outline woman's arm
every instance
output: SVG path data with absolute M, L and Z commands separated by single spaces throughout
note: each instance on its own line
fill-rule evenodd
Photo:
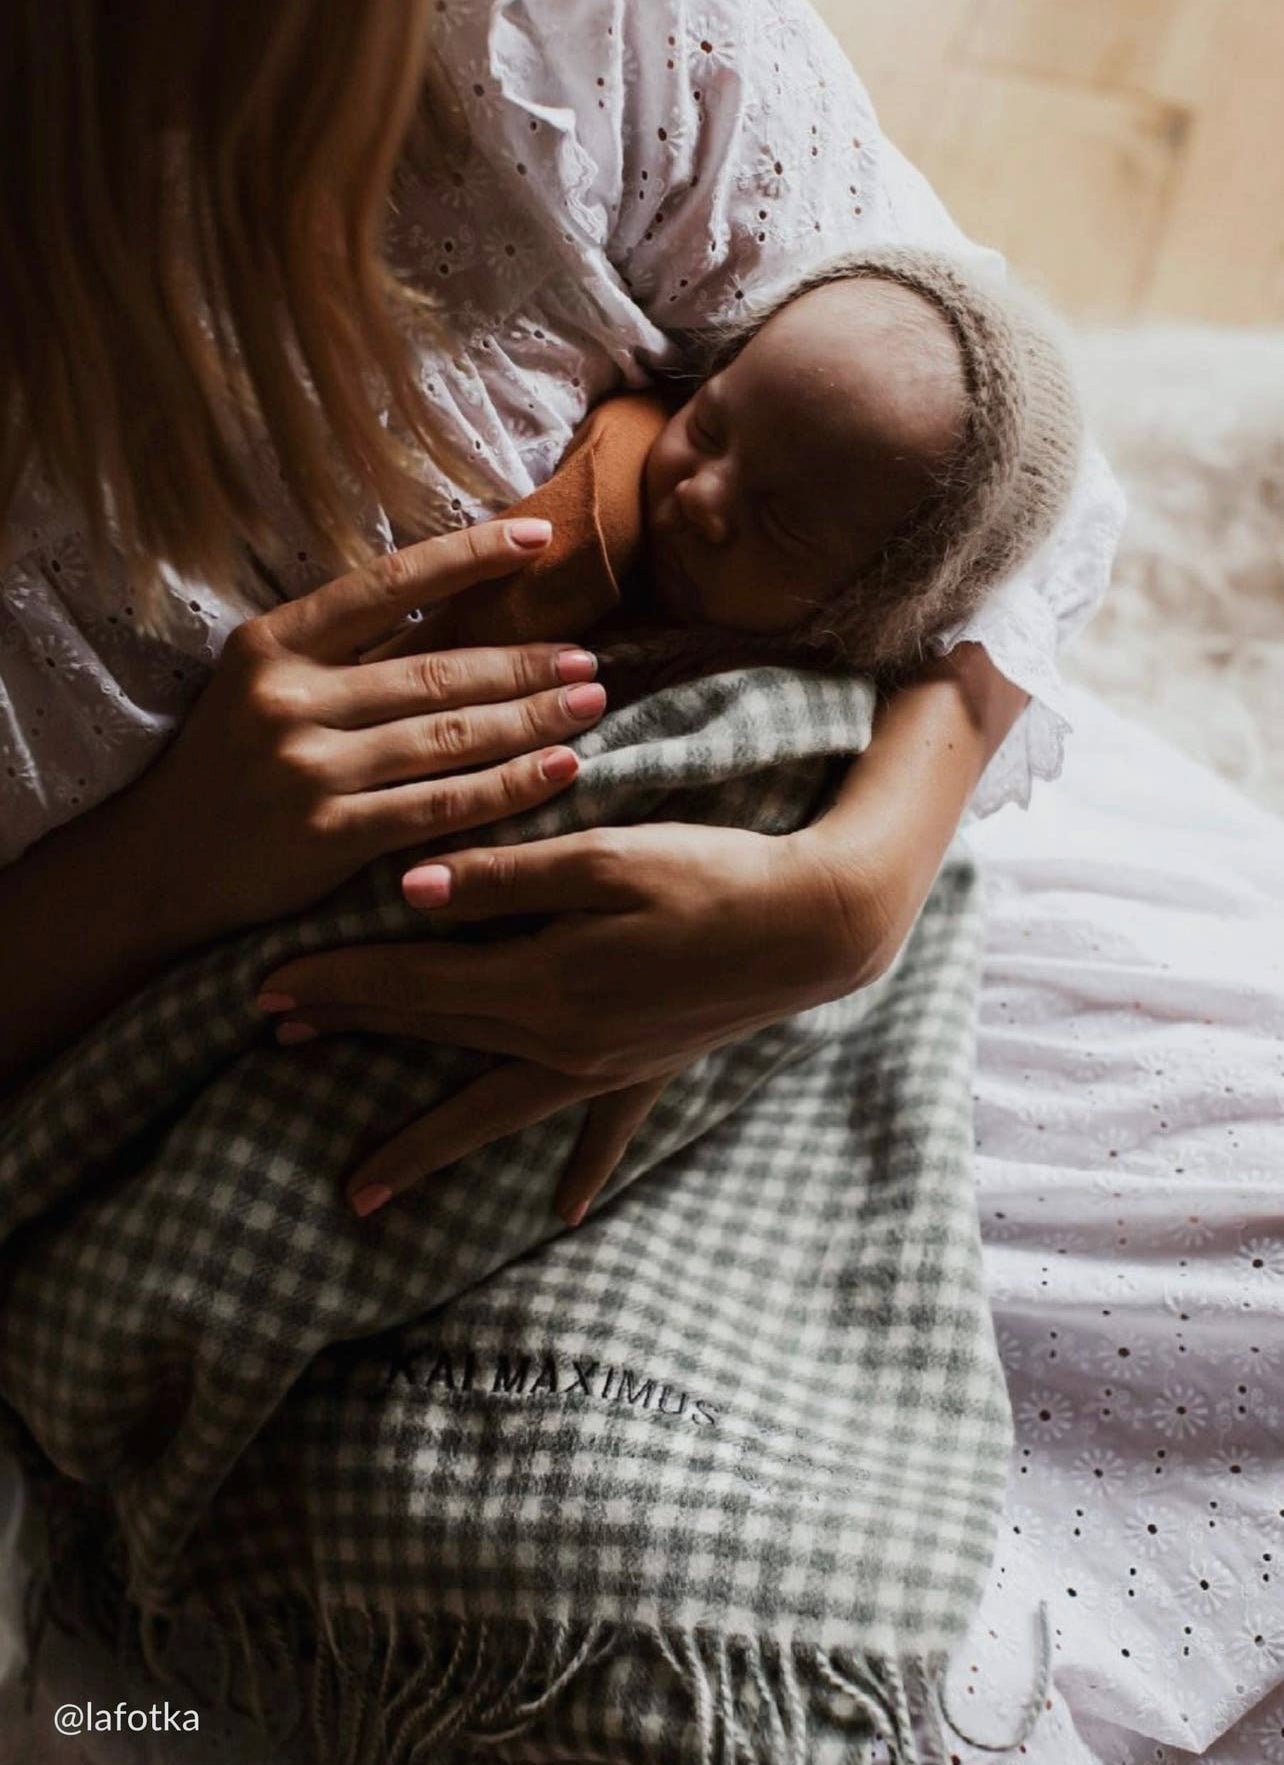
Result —
M 885 971 L 917 916 L 979 774 L 1021 709 L 1024 695 L 999 675 L 979 646 L 961 646 L 885 703 L 872 745 L 850 770 L 836 802 L 819 821 L 784 837 L 683 823 L 609 828 L 500 848 L 452 852 L 409 873 L 406 898 L 463 922 L 525 913 L 555 915 L 542 930 L 479 945 L 441 943 L 346 948 L 297 959 L 262 979 L 265 992 L 291 999 L 287 1020 L 315 1031 L 395 1032 L 509 1056 L 401 1133 L 349 1178 L 349 1198 L 365 1213 L 444 1166 L 577 1100 L 600 1098 L 558 1195 L 558 1209 L 573 1222 L 609 1176 L 632 1132 L 667 1078 L 718 1046 L 793 1013 L 849 992 Z
M 249 621 L 233 632 L 211 680 L 168 750 L 129 788 L 50 834 L 0 874 L 0 1087 L 12 1085 L 173 959 L 221 935 L 308 907 L 384 852 L 406 849 L 541 803 L 565 787 L 578 769 L 573 750 L 540 746 L 580 732 L 599 717 L 604 701 L 592 657 L 569 645 L 544 643 L 357 664 L 355 657 L 411 607 L 511 572 L 548 542 L 547 524 L 505 521 L 423 542 Z
M 851 766 L 829 811 L 791 839 L 811 851 L 833 876 L 839 917 L 854 916 L 855 929 L 839 967 L 852 987 L 872 979 L 890 963 L 916 919 L 979 778 L 1027 703 L 1027 695 L 1003 676 L 978 644 L 962 643 L 880 704 L 868 752 Z
M 149 814 L 150 796 L 147 773 L 137 783 L 46 836 L 18 860 L 0 871 L 0 1002 L 0 1090 L 8 1089 L 196 942 L 211 910 L 195 877 L 182 888 L 169 873 L 174 853 L 165 831 Z
M 381 1199 L 487 1142 L 580 1098 L 615 1092 L 591 1116 L 580 1176 L 589 1185 L 612 1168 L 642 1099 L 708 1049 L 861 983 L 886 968 L 914 920 L 976 783 L 1033 689 L 1046 701 L 1058 642 L 1104 590 L 1120 510 L 1107 478 L 1088 485 L 1067 516 L 1065 544 L 1049 545 L 974 633 L 1005 666 L 1022 662 L 1017 688 L 977 645 L 962 646 L 884 704 L 874 740 L 823 819 L 802 833 L 776 838 L 690 824 L 608 829 L 489 852 L 452 852 L 417 898 L 478 919 L 525 912 L 555 915 L 542 932 L 481 945 L 337 951 L 289 966 L 264 984 L 297 1000 L 297 1017 L 317 1030 L 388 1028 L 510 1056 L 386 1147 L 351 1179 L 350 1194 L 371 1187 Z M 679 347 L 666 333 L 719 326 L 839 253 L 902 243 L 954 253 L 998 272 L 1002 261 L 965 240 L 925 182 L 889 147 L 854 72 L 805 0 L 782 0 L 768 8 L 724 4 L 697 47 L 677 0 L 634 9 L 601 6 L 601 30 L 624 33 L 607 75 L 592 55 L 567 54 L 557 0 L 531 0 L 522 13 L 531 91 L 511 65 L 503 70 L 504 105 L 487 104 L 494 149 L 524 162 L 530 124 L 558 93 L 591 179 L 570 204 L 560 171 L 528 179 L 530 200 L 586 245 L 586 275 L 606 256 L 618 279 L 594 287 L 630 339 L 652 325 L 638 358 L 678 367 Z M 662 64 L 653 49 L 668 30 L 686 46 Z M 630 80 L 619 70 L 650 63 L 656 78 Z M 1045 742 L 1036 769 L 1054 770 Z

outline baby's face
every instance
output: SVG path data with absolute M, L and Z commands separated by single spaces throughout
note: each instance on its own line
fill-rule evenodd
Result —
M 801 297 L 777 313 L 726 368 L 706 382 L 669 422 L 647 457 L 646 492 L 654 592 L 663 613 L 675 620 L 765 633 L 786 629 L 857 576 L 920 503 L 958 437 L 962 407 L 962 373 L 945 322 L 919 296 L 881 281 L 864 280 L 830 284 Z

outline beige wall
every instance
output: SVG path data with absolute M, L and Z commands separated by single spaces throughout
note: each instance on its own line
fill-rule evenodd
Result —
M 889 134 L 926 173 L 967 231 L 998 246 L 1022 272 L 1072 315 L 1089 321 L 1164 316 L 1255 324 L 1284 322 L 1284 0 L 815 0 L 867 84 Z

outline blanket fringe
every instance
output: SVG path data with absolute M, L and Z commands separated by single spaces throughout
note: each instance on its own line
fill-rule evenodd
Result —
M 942 1719 L 959 1739 L 974 1750 L 994 1754 L 1011 1752 L 1022 1746 L 1029 1740 L 1043 1713 L 1052 1684 L 1052 1646 L 1051 1623 L 1047 1601 L 1040 1600 L 1038 1608 L 1039 1650 L 1035 1684 L 1019 1719 L 1019 1725 L 1015 1737 L 1004 1742 L 977 1738 L 959 1725 L 948 1707 L 945 1676 L 942 1672 L 935 1691 L 936 1702 Z
M 196 1702 L 234 1710 L 255 1722 L 276 1746 L 315 1765 L 441 1765 L 526 1759 L 587 1765 L 596 1757 L 573 1739 L 585 1718 L 560 1723 L 558 1705 L 577 1681 L 590 1679 L 588 1728 L 609 1733 L 603 1712 L 628 1710 L 600 1765 L 636 1760 L 688 1765 L 813 1765 L 822 1758 L 851 1765 L 949 1765 L 946 1725 L 971 1745 L 993 1753 L 1014 1750 L 1028 1737 L 1041 1708 L 1051 1664 L 1046 1608 L 1041 1611 L 1043 1659 L 1038 1697 L 1017 1738 L 1001 1745 L 975 1740 L 958 1729 L 943 1700 L 944 1659 L 902 1659 L 722 1633 L 712 1627 L 622 1625 L 395 1614 L 356 1608 L 329 1609 L 316 1623 L 299 1611 L 233 1604 L 197 1618 L 206 1648 L 194 1677 L 182 1649 L 184 1618 L 141 1610 L 124 1596 L 119 1578 L 82 1558 L 34 1576 L 27 1600 L 28 1683 L 33 1686 L 42 1641 L 50 1624 L 75 1635 L 93 1636 L 112 1649 L 122 1669 L 160 1686 L 181 1686 Z M 654 1685 L 653 1712 L 670 1724 L 664 1732 L 635 1724 L 642 1684 Z

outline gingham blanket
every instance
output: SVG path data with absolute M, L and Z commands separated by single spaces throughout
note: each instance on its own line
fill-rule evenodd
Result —
M 377 865 L 313 913 L 218 945 L 120 1008 L 14 1102 L 0 1137 L 0 1394 L 50 1520 L 50 1564 L 39 1608 L 68 1625 L 96 1626 L 165 1677 L 196 1635 L 239 1697 L 281 1728 L 279 1757 L 384 1765 L 423 1760 L 807 1761 L 864 1759 L 875 1741 L 908 1762 L 933 1731 L 936 1683 L 976 1599 L 991 1551 L 1009 1444 L 1007 1406 L 982 1292 L 970 1166 L 970 1063 L 978 936 L 971 871 L 955 861 L 942 874 L 903 959 L 880 984 L 711 1053 L 671 1084 L 591 1219 L 567 1234 L 549 1204 L 583 1114 L 577 1107 L 465 1160 L 365 1223 L 342 1204 L 340 1178 L 357 1156 L 482 1068 L 484 1056 L 354 1034 L 279 1048 L 252 1003 L 262 975 L 294 953 L 336 943 L 427 935 L 399 897 L 400 863 Z M 579 741 L 583 772 L 569 795 L 492 833 L 508 841 L 654 815 L 784 832 L 810 819 L 869 732 L 873 696 L 860 682 L 763 668 L 688 683 L 611 714 Z

